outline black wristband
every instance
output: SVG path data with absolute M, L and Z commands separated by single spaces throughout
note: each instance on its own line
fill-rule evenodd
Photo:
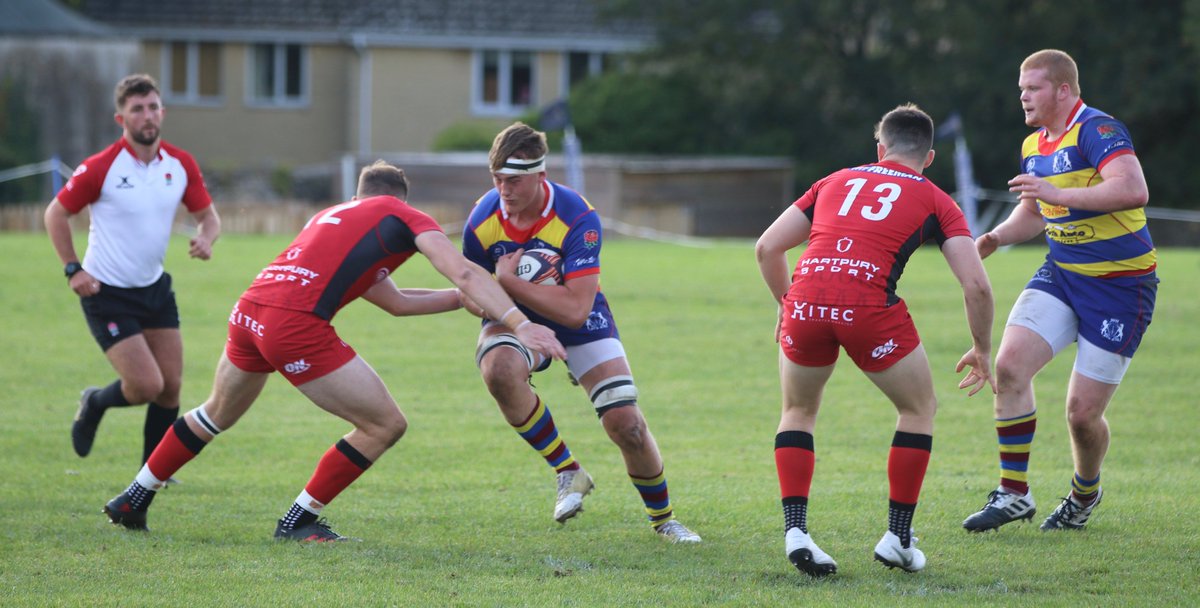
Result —
M 75 274 L 83 270 L 82 265 L 77 261 L 72 262 L 68 263 L 64 266 L 64 274 L 69 280 Z

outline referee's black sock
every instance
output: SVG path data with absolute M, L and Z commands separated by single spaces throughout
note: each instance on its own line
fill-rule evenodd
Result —
M 178 408 L 165 408 L 151 401 L 147 406 L 144 428 L 144 450 L 142 462 L 145 463 L 166 432 L 178 417 Z
M 119 378 L 107 386 L 91 394 L 89 398 L 89 405 L 87 412 L 86 422 L 93 425 L 98 424 L 104 413 L 110 407 L 123 407 L 131 405 L 125 398 L 121 389 L 121 382 Z

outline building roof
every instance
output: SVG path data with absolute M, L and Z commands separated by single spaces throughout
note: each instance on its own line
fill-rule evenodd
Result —
M 65 8 L 53 0 L 3 0 L 0 4 L 0 35 L 31 36 L 51 36 L 55 35 L 72 36 L 111 37 L 116 35 L 112 29 Z
M 575 47 L 599 44 L 617 50 L 639 48 L 649 42 L 653 32 L 648 24 L 604 18 L 596 8 L 601 0 L 525 0 L 516 4 L 489 0 L 79 0 L 80 13 L 125 32 L 147 38 L 162 37 L 235 40 L 264 39 L 319 41 L 344 41 L 353 39 L 359 43 L 428 46 L 494 46 L 498 40 L 522 41 L 525 48 L 546 47 L 549 40 Z

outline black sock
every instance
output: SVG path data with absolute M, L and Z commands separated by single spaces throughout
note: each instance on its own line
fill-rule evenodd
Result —
M 916 506 L 915 504 L 910 505 L 893 501 L 889 501 L 889 512 L 888 529 L 900 539 L 902 547 L 907 548 L 911 546 L 911 525 Z
M 806 523 L 807 497 L 787 497 L 782 500 L 785 522 L 785 532 L 792 528 L 798 528 L 804 533 L 808 534 Z
M 131 508 L 136 511 L 143 511 L 147 510 L 156 494 L 156 491 L 148 489 L 142 486 L 135 480 L 128 488 L 125 493 L 129 498 Z
M 142 463 L 145 463 L 168 429 L 172 426 L 178 415 L 178 408 L 165 408 L 151 401 L 147 406 L 144 428 L 144 449 Z
M 317 515 L 305 509 L 298 504 L 294 503 L 280 522 L 285 529 L 294 529 L 308 524 L 314 522 L 318 519 Z
M 91 409 L 101 413 L 106 409 L 110 407 L 123 407 L 132 405 L 125 397 L 121 389 L 121 380 L 118 379 L 91 395 L 90 400 Z

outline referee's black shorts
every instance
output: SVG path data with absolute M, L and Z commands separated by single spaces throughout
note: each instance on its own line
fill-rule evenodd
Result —
M 120 341 L 138 334 L 145 329 L 160 329 L 179 328 L 180 321 L 170 275 L 164 272 L 156 282 L 146 287 L 124 288 L 102 284 L 99 292 L 93 296 L 81 298 L 81 307 L 94 338 L 104 352 Z

